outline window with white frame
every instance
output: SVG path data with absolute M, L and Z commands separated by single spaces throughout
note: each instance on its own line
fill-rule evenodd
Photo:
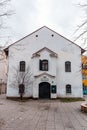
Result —
M 39 69 L 43 71 L 48 71 L 48 60 L 44 59 L 46 60 L 40 60 L 39 63 Z

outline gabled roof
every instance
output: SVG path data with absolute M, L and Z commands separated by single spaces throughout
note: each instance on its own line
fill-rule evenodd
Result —
M 55 53 L 55 52 L 51 50 L 46 47 L 43 48 L 38 51 L 34 53 L 33 52 L 32 58 L 35 57 L 40 56 L 40 52 L 44 51 L 42 50 L 47 50 L 50 54 L 50 56 L 58 58 L 57 57 L 57 53 Z
M 42 29 L 42 28 L 46 28 L 55 33 L 61 37 L 65 39 L 75 45 L 81 49 L 81 53 L 84 53 L 86 51 L 78 45 L 73 42 L 70 40 L 66 38 L 58 33 L 51 29 L 46 26 L 44 26 L 40 28 L 26 36 L 13 43 L 4 49 L 4 51 L 8 51 L 8 48 L 20 41 L 35 33 Z

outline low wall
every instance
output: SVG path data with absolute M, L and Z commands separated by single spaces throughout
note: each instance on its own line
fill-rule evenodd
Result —
M 87 112 L 87 103 L 83 103 L 82 105 L 81 103 L 81 111 L 83 112 Z

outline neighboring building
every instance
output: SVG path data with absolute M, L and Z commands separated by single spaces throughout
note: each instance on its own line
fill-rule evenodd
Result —
M 7 79 L 7 63 L 6 56 L 3 50 L 2 51 L 2 47 L 0 47 L 0 94 L 6 93 L 6 89 Z
M 19 93 L 21 84 L 23 84 L 25 88 L 24 91 L 24 97 L 43 98 L 48 98 L 69 97 L 83 97 L 82 81 L 81 64 L 81 55 L 84 51 L 81 47 L 75 44 L 66 38 L 45 26 L 41 28 L 32 33 L 16 42 L 9 46 L 4 50 L 6 54 L 8 57 L 9 66 L 8 67 L 8 71 L 7 92 L 7 97 L 19 97 L 20 95 Z
M 83 81 L 82 79 L 83 87 L 83 94 L 86 94 L 87 96 L 87 56 L 82 55 L 82 75 Z
M 83 80 L 85 78 L 86 80 L 87 76 L 87 56 L 83 55 L 82 56 L 82 70 Z

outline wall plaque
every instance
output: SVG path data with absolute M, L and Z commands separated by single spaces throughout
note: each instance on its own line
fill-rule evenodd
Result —
M 43 76 L 41 79 L 41 81 L 47 82 L 48 80 L 49 82 L 49 78 L 47 76 Z

